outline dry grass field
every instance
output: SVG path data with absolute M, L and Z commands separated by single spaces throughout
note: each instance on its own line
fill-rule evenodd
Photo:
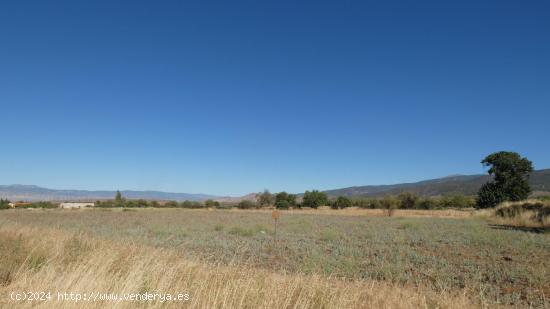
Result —
M 270 211 L 158 209 L 116 209 L 50 210 L 29 209 L 0 211 L 0 278 L 1 306 L 58 308 L 69 307 L 97 308 L 172 307 L 209 308 L 380 308 L 548 307 L 550 291 L 550 234 L 529 232 L 497 224 L 468 212 L 454 211 L 397 211 L 393 217 L 385 217 L 381 211 L 352 209 L 335 211 L 326 209 L 282 212 L 276 235 Z M 168 293 L 189 292 L 190 300 L 184 303 L 87 301 L 76 304 L 69 302 L 14 302 L 8 297 L 11 291 L 59 291 L 129 293 L 158 292 Z

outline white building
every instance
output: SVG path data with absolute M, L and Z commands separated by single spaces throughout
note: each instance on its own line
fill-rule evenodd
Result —
M 62 208 L 80 208 L 89 207 L 93 207 L 96 205 L 92 202 L 63 202 L 65 203 L 61 203 L 59 207 Z

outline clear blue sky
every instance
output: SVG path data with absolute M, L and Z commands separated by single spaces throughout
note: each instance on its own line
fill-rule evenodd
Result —
M 227 195 L 238 195 L 261 190 L 300 192 L 307 189 L 327 189 L 358 185 L 405 182 L 456 174 L 482 173 L 481 158 L 494 151 L 505 150 L 517 151 L 531 159 L 537 168 L 550 168 L 550 1 L 216 1 L 70 1 L 2 1 L 0 8 L 0 111 L 1 120 L 0 184 L 25 183 L 55 188 L 156 190 Z

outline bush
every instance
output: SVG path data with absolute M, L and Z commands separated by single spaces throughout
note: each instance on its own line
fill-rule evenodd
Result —
M 164 206 L 164 207 L 171 208 L 175 208 L 179 206 L 177 202 L 175 201 L 169 201 L 165 203 Z
M 390 196 L 387 196 L 380 200 L 380 203 L 382 207 L 385 211 L 388 217 L 389 216 L 393 216 L 395 209 L 399 208 L 400 201 L 394 197 Z
M 263 192 L 258 194 L 257 197 L 257 204 L 260 206 L 269 206 L 273 204 L 274 200 L 273 195 L 267 189 Z
M 399 208 L 404 209 L 414 209 L 418 200 L 418 196 L 413 193 L 409 192 L 404 192 L 398 195 L 399 204 Z
M 6 209 L 10 208 L 9 204 L 10 202 L 6 199 L 7 200 L 1 199 L 0 200 L 0 209 Z
M 475 199 L 474 198 L 459 194 L 454 195 L 446 196 L 445 196 L 440 199 L 439 203 L 441 208 L 468 208 L 475 207 L 476 203 Z
M 212 208 L 220 206 L 220 203 L 217 201 L 211 200 L 213 199 L 209 199 L 205 201 L 205 206 L 208 208 Z
M 416 209 L 423 209 L 425 210 L 434 209 L 438 208 L 440 204 L 439 204 L 437 200 L 433 198 L 422 198 L 418 200 L 416 204 Z
M 280 200 L 276 201 L 275 205 L 277 209 L 288 209 L 290 205 L 288 201 L 286 200 Z
M 148 207 L 149 204 L 147 200 L 141 199 L 137 199 L 139 200 L 135 200 L 135 203 L 136 207 Z
M 103 201 L 99 201 L 99 200 L 95 202 L 95 207 L 108 208 L 114 207 L 114 205 L 113 201 L 109 200 Z
M 180 207 L 184 208 L 195 209 L 199 208 L 203 208 L 203 205 L 201 203 L 194 201 L 190 201 L 186 200 L 180 204 Z
M 491 208 L 496 206 L 505 200 L 505 196 L 498 184 L 494 182 L 488 182 L 482 186 L 478 193 L 476 204 L 476 208 L 480 209 L 487 208 Z
M 296 206 L 296 195 L 292 194 L 287 194 L 289 193 L 282 191 L 284 192 L 280 192 L 275 195 L 275 204 L 277 208 L 281 208 L 278 206 L 277 205 L 284 201 L 287 204 L 287 208 L 290 206 Z M 282 203 L 283 206 L 285 203 Z
M 131 200 L 126 200 L 122 205 L 124 206 L 122 207 L 135 208 L 133 207 L 138 207 L 137 201 Z
M 304 194 L 303 198 L 302 205 L 306 207 L 317 208 L 320 206 L 324 205 L 328 202 L 327 197 L 325 193 L 317 191 L 318 190 L 316 190 L 310 191 L 306 191 Z
M 240 202 L 239 202 L 237 206 L 240 209 L 250 209 L 258 207 L 256 206 L 258 205 L 254 202 L 249 200 L 244 200 Z
M 51 202 L 35 202 L 28 205 L 20 206 L 20 208 L 58 208 L 58 205 Z
M 352 206 L 352 202 L 349 198 L 342 196 L 340 196 L 332 203 L 331 208 L 336 209 L 341 209 L 345 208 L 350 207 Z

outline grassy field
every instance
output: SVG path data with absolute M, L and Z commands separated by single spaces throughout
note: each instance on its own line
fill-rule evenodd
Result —
M 63 287 L 64 278 L 83 288 L 84 283 L 72 277 L 83 271 L 100 288 L 116 291 L 151 288 L 170 290 L 179 287 L 191 292 L 191 307 L 265 307 L 358 308 L 370 306 L 381 307 L 436 307 L 493 306 L 548 307 L 550 291 L 550 234 L 528 232 L 492 223 L 469 212 L 455 211 L 397 211 L 394 217 L 385 217 L 380 210 L 312 210 L 283 212 L 276 233 L 270 211 L 155 209 L 86 209 L 82 210 L 9 210 L 0 212 L 0 256 L 3 262 L 0 266 L 1 289 L 6 293 L 14 288 Z M 102 275 L 98 277 L 90 273 L 95 268 Z M 134 276 L 133 285 L 122 283 Z M 89 308 L 102 307 L 92 303 Z

